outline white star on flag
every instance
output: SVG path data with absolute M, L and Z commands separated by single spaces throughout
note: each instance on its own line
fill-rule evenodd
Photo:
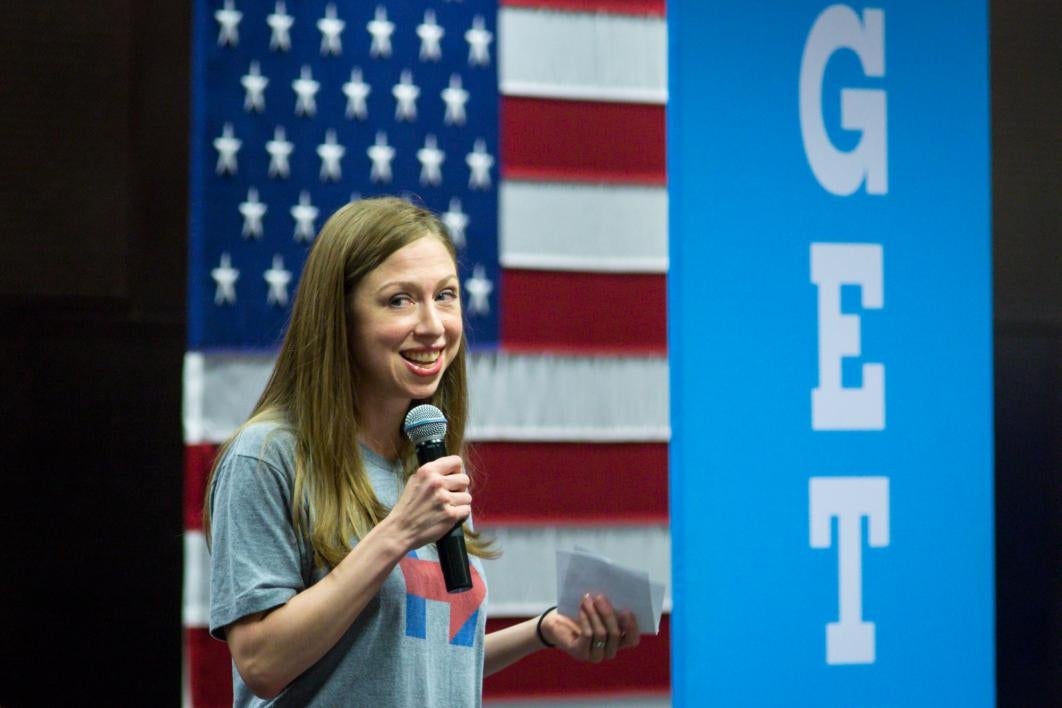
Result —
M 225 0 L 223 8 L 215 11 L 214 16 L 219 24 L 219 32 L 217 40 L 218 46 L 234 46 L 238 45 L 239 39 L 238 26 L 242 18 L 242 12 L 235 9 L 234 0 Z
M 466 238 L 465 232 L 469 222 L 469 216 L 462 211 L 461 200 L 457 197 L 451 197 L 448 210 L 440 216 L 449 233 L 452 241 L 457 249 L 465 247 Z
M 320 83 L 313 79 L 311 67 L 307 65 L 302 65 L 300 77 L 291 83 L 297 97 L 295 111 L 296 115 L 305 116 L 313 116 L 316 112 L 315 96 L 320 87 Z
M 216 174 L 237 174 L 237 154 L 243 142 L 235 137 L 234 129 L 231 123 L 224 123 L 222 135 L 214 139 L 213 145 L 218 152 L 218 159 L 216 165 Z
M 257 189 L 251 186 L 248 190 L 247 200 L 239 204 L 238 209 L 243 218 L 242 236 L 246 237 L 261 238 L 263 231 L 262 219 L 267 211 L 267 206 L 259 200 Z
M 486 277 L 483 266 L 477 264 L 474 268 L 473 276 L 465 280 L 465 290 L 468 295 L 470 314 L 479 315 L 489 314 L 490 308 L 488 298 L 493 289 L 493 282 Z
M 382 6 L 376 6 L 374 18 L 367 24 L 367 28 L 372 38 L 370 49 L 370 56 L 374 58 L 382 57 L 386 58 L 391 56 L 392 49 L 390 40 L 395 28 L 395 24 L 387 20 L 386 8 Z
M 414 122 L 417 116 L 416 105 L 416 100 L 421 90 L 413 83 L 412 72 L 407 69 L 401 72 L 399 83 L 394 85 L 392 92 L 396 100 L 395 120 Z
M 345 27 L 345 21 L 338 18 L 336 7 L 332 2 L 326 6 L 325 16 L 317 21 L 317 26 L 322 35 L 320 50 L 321 55 L 340 55 L 342 51 L 340 35 Z
M 376 132 L 375 143 L 367 149 L 367 153 L 372 162 L 370 177 L 371 181 L 375 183 L 381 182 L 388 183 L 392 180 L 391 161 L 395 154 L 394 148 L 388 145 L 386 132 L 381 131 Z
M 312 241 L 315 235 L 315 221 L 319 212 L 318 208 L 312 205 L 310 194 L 305 190 L 301 190 L 299 199 L 299 203 L 291 208 L 290 213 L 295 221 L 294 240 L 298 242 L 307 242 Z
M 421 41 L 419 55 L 420 61 L 439 61 L 442 57 L 440 42 L 445 33 L 444 29 L 437 24 L 434 10 L 425 10 L 423 23 L 417 26 L 416 32 Z
M 288 159 L 294 149 L 294 144 L 286 139 L 285 129 L 281 126 L 276 126 L 272 140 L 266 142 L 266 150 L 270 156 L 270 162 L 268 168 L 268 176 L 273 177 L 288 178 L 290 170 Z
M 214 301 L 215 305 L 230 304 L 235 304 L 236 300 L 235 283 L 239 277 L 239 271 L 231 267 L 231 258 L 229 252 L 222 252 L 219 265 L 211 270 L 211 275 L 216 284 Z
M 494 158 L 486 150 L 486 145 L 484 140 L 480 138 L 475 140 L 473 151 L 467 154 L 466 163 L 470 169 L 470 173 L 468 185 L 470 189 L 490 189 L 491 183 L 490 170 L 494 163 Z
M 261 75 L 259 61 L 251 61 L 248 73 L 241 78 L 241 84 L 245 90 L 244 110 L 248 112 L 254 111 L 261 112 L 265 109 L 264 91 L 268 85 L 269 79 Z
M 282 307 L 287 305 L 288 301 L 287 287 L 292 277 L 292 273 L 284 268 L 283 257 L 278 254 L 274 254 L 272 263 L 272 267 L 264 272 L 263 276 L 269 286 L 267 297 L 267 303 Z
M 425 138 L 425 145 L 417 151 L 417 158 L 421 163 L 420 184 L 438 186 L 442 181 L 441 165 L 445 159 L 445 153 L 437 147 L 436 135 L 428 133 Z
M 278 0 L 275 5 L 274 12 L 267 16 L 267 23 L 271 30 L 269 50 L 290 51 L 291 43 L 289 31 L 294 23 L 294 17 L 286 13 L 286 5 L 282 0 Z
M 363 81 L 361 67 L 354 67 L 351 71 L 351 77 L 349 82 L 343 84 L 342 89 L 348 100 L 345 114 L 347 118 L 357 118 L 364 121 L 368 115 L 366 99 L 371 92 L 371 86 Z
M 465 105 L 469 97 L 468 91 L 463 89 L 461 78 L 458 74 L 452 74 L 447 88 L 442 90 L 441 96 L 445 103 L 444 125 L 464 125 L 466 120 Z
M 339 181 L 341 177 L 340 161 L 345 153 L 345 147 L 337 142 L 336 130 L 328 129 L 326 133 L 325 142 L 317 147 L 317 153 L 321 160 L 319 175 L 321 181 Z
M 468 64 L 474 66 L 488 66 L 490 62 L 489 46 L 493 39 L 493 34 L 485 28 L 485 21 L 482 15 L 474 15 L 472 27 L 466 31 L 464 36 L 469 45 Z

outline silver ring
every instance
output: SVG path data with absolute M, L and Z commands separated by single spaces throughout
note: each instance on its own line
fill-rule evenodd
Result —
M 603 641 L 594 641 L 592 645 L 593 648 L 597 649 L 601 649 L 605 647 L 607 642 Z

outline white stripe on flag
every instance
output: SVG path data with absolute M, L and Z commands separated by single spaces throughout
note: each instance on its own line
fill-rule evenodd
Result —
M 634 357 L 518 355 L 496 353 L 473 355 L 470 369 L 470 440 L 606 442 L 631 441 L 658 442 L 669 440 L 668 361 L 663 357 Z
M 627 526 L 513 526 L 485 527 L 480 530 L 496 540 L 503 555 L 498 559 L 486 562 L 485 567 L 489 591 L 487 606 L 488 617 L 525 617 L 541 613 L 544 608 L 557 603 L 556 550 L 572 550 L 578 545 L 608 558 L 617 564 L 648 572 L 651 580 L 665 583 L 664 611 L 670 611 L 670 541 L 668 527 L 664 525 L 631 525 Z
M 209 553 L 204 533 L 197 530 L 186 530 L 184 536 L 184 577 L 183 600 L 183 627 L 207 627 L 209 619 L 210 569 Z
M 663 104 L 667 97 L 667 39 L 666 22 L 662 17 L 544 11 L 506 6 L 498 11 L 499 44 L 499 86 L 504 95 Z
M 665 611 L 670 611 L 670 541 L 667 525 L 631 525 L 627 526 L 583 526 L 561 527 L 531 526 L 493 526 L 480 529 L 495 540 L 503 555 L 499 559 L 485 562 L 488 589 L 487 613 L 489 617 L 526 617 L 540 613 L 544 608 L 556 603 L 556 550 L 568 550 L 581 546 L 605 556 L 619 564 L 647 571 L 652 580 L 665 583 L 667 587 L 664 604 Z M 190 530 L 185 532 L 183 623 L 185 628 L 209 626 L 210 559 L 203 532 Z
M 502 182 L 499 195 L 500 224 L 499 243 L 501 264 L 509 268 L 603 272 L 663 273 L 667 271 L 668 197 L 665 187 L 557 183 L 507 180 Z
M 669 439 L 668 408 L 668 369 L 665 357 L 546 356 L 485 353 L 471 356 L 469 440 L 620 442 L 661 442 Z M 193 352 L 186 355 L 184 386 L 185 440 L 187 444 L 223 442 L 248 417 L 269 376 L 274 359 L 272 354 Z

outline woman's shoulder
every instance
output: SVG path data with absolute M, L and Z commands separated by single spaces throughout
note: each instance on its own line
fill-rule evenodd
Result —
M 288 423 L 281 419 L 266 419 L 264 420 L 253 420 L 240 428 L 227 447 L 226 455 L 233 458 L 250 458 L 262 461 L 279 469 L 288 468 L 293 462 L 295 446 L 295 433 Z

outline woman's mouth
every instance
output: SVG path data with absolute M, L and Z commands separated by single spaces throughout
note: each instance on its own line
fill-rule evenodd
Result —
M 429 376 L 436 374 L 441 368 L 442 360 L 442 350 L 412 350 L 401 352 L 401 355 L 411 370 L 415 373 L 420 375 Z

